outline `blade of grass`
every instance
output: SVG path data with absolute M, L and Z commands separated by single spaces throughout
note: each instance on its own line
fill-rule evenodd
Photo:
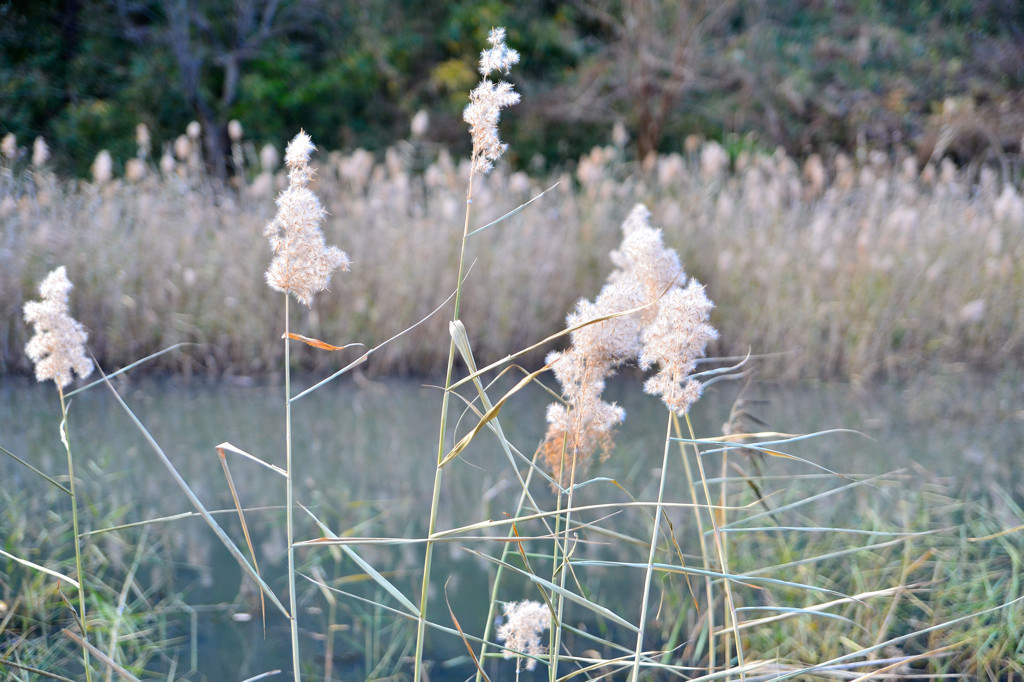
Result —
M 267 678 L 281 674 L 283 670 L 277 669 L 276 670 L 268 671 L 246 679 L 241 682 L 256 682 L 259 680 L 267 679 Z
M 227 451 L 239 455 L 255 463 L 267 468 L 283 477 L 287 477 L 287 472 L 279 467 L 264 461 L 263 460 L 240 449 L 228 442 L 223 442 L 215 447 L 223 461 L 225 456 L 223 452 Z
M 66 494 L 71 495 L 71 491 L 67 488 L 51 477 L 36 468 L 21 458 L 0 445 L 0 450 L 50 483 L 58 488 Z
M 65 398 L 69 398 L 79 393 L 83 392 L 129 371 L 134 368 L 183 346 L 198 345 L 190 342 L 184 342 L 175 344 L 136 361 L 112 373 L 103 375 L 103 378 L 96 380 L 65 394 Z M 93 358 L 94 363 L 97 361 Z
M 248 528 L 243 511 L 223 449 L 217 448 L 219 457 L 242 528 L 246 543 L 249 550 L 255 572 L 259 575 L 260 571 Z M 260 596 L 261 604 L 261 613 L 265 637 L 266 633 L 266 621 L 265 598 L 261 590 Z
M 397 339 L 426 321 L 446 306 L 455 297 L 457 292 L 453 292 L 447 299 L 431 312 L 419 321 L 378 345 L 370 349 L 358 358 L 326 378 L 301 392 L 290 398 L 288 402 L 292 403 L 309 394 L 366 361 L 372 354 L 392 341 Z
M 227 549 L 240 565 L 268 596 L 272 602 L 286 617 L 290 617 L 287 610 L 270 588 L 248 562 L 236 545 L 216 521 L 185 481 L 148 430 L 124 401 L 109 380 L 106 384 L 124 410 L 157 455 L 161 462 L 171 475 L 179 487 Z
M 852 597 L 830 589 L 778 579 L 745 574 L 741 575 L 702 569 L 658 563 L 654 563 L 653 567 L 664 572 L 687 573 L 726 580 L 756 589 L 758 584 L 772 585 L 822 593 L 848 599 Z M 607 560 L 581 559 L 573 562 L 578 566 L 599 566 L 646 569 L 647 563 L 625 562 L 619 562 Z
M 135 522 L 93 530 L 82 533 L 83 537 L 138 527 L 144 527 L 153 524 L 166 523 L 188 518 L 199 517 L 204 516 L 198 512 L 184 512 L 154 519 Z M 264 507 L 258 507 L 248 508 L 248 511 L 257 511 L 280 510 L 281 506 L 266 506 Z M 220 509 L 207 512 L 212 515 L 229 514 L 236 513 L 235 509 Z
M 498 218 L 483 226 L 468 232 L 467 237 L 471 236 L 491 227 L 513 216 L 521 211 L 526 207 L 542 197 L 561 183 L 555 182 L 553 185 L 527 201 Z
M 774 606 L 752 606 L 750 607 L 737 607 L 735 612 L 775 612 L 787 615 L 809 615 L 834 619 L 848 624 L 867 632 L 867 628 L 846 617 L 836 614 L 821 611 L 802 608 Z M 742 629 L 747 623 L 740 623 L 738 629 Z M 733 631 L 732 625 L 727 630 Z M 720 630 L 720 634 L 726 631 L 726 630 Z
M 106 666 L 120 677 L 129 682 L 139 682 L 141 681 L 117 663 L 100 650 L 77 634 L 65 628 L 61 632 L 70 639 L 89 651 Z
M 337 351 L 358 346 L 364 348 L 365 344 L 356 342 L 340 346 L 336 346 L 317 339 L 308 337 L 292 332 L 288 332 L 281 338 L 286 338 L 302 342 L 309 346 L 323 350 L 332 351 Z
M 37 668 L 9 660 L 8 658 L 3 658 L 3 665 L 33 673 L 37 675 L 62 682 L 76 682 L 75 680 Z
M 446 581 L 445 588 L 445 595 L 446 605 L 453 623 L 458 631 L 460 638 L 466 647 L 467 651 L 475 666 L 479 675 L 489 682 L 490 680 L 483 668 L 464 632 L 451 606 L 447 591 L 448 585 Z
M 69 584 L 79 590 L 79 583 L 70 577 L 34 563 L 28 560 L 20 558 L 0 549 L 0 554 L 18 563 L 56 578 Z
M 369 576 L 380 586 L 408 610 L 413 617 L 419 618 L 419 611 L 407 597 L 368 562 L 361 557 L 348 544 L 341 544 L 341 549 Z M 334 533 L 304 506 L 298 505 L 314 520 L 328 538 L 335 540 L 341 539 Z M 306 543 L 296 543 L 297 546 Z

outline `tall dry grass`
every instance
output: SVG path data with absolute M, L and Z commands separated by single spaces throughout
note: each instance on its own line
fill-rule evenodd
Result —
M 827 610 L 882 599 L 891 613 L 924 586 L 908 576 L 927 564 L 935 580 L 961 566 L 933 560 L 938 548 L 915 554 L 913 544 L 946 528 L 825 527 L 811 515 L 818 500 L 839 495 L 839 488 L 809 496 L 792 488 L 793 477 L 731 477 L 732 466 L 760 455 L 827 473 L 845 488 L 877 488 L 882 478 L 843 476 L 784 451 L 806 437 L 766 431 L 697 438 L 687 416 L 686 377 L 716 332 L 705 324 L 711 306 L 699 285 L 682 290 L 681 263 L 650 229 L 641 250 L 625 246 L 641 229 L 626 219 L 624 245 L 610 257 L 620 269 L 639 251 L 653 258 L 642 270 L 655 278 L 613 274 L 591 310 L 584 301 L 568 319 L 573 347 L 604 351 L 612 340 L 627 342 L 607 359 L 584 352 L 579 366 L 547 356 L 559 381 L 630 358 L 670 373 L 669 382 L 646 383 L 646 391 L 664 394 L 669 411 L 660 465 L 627 484 L 625 476 L 586 478 L 582 466 L 546 472 L 505 438 L 497 410 L 542 373 L 529 374 L 494 403 L 489 376 L 512 357 L 479 370 L 475 357 L 504 354 L 546 334 L 544 307 L 563 294 L 592 290 L 616 234 L 619 208 L 635 197 L 653 202 L 667 229 L 665 241 L 684 246 L 685 262 L 722 297 L 731 293 L 744 316 L 726 311 L 717 323 L 729 337 L 718 350 L 794 351 L 761 363 L 779 375 L 831 372 L 862 376 L 914 367 L 931 359 L 968 361 L 977 346 L 1013 345 L 1018 318 L 986 337 L 984 325 L 1016 300 L 1000 298 L 1006 281 L 993 281 L 1020 244 L 1021 201 L 985 174 L 970 188 L 951 170 L 892 169 L 879 157 L 858 168 L 838 158 L 833 173 L 812 160 L 802 171 L 785 156 L 740 157 L 731 170 L 724 150 L 713 144 L 631 168 L 614 148 L 594 150 L 546 199 L 479 239 L 474 229 L 538 193 L 525 175 L 480 175 L 441 156 L 417 176 L 396 150 L 379 165 L 365 154 L 331 157 L 320 169 L 318 189 L 332 215 L 327 238 L 351 249 L 362 283 L 335 282 L 334 302 L 306 310 L 296 329 L 319 340 L 376 342 L 424 316 L 456 286 L 453 321 L 429 318 L 398 351 L 390 344 L 379 368 L 438 369 L 450 334 L 431 506 L 425 536 L 370 536 L 342 520 L 334 530 L 318 516 L 326 510 L 293 497 L 291 404 L 340 374 L 292 396 L 290 351 L 285 350 L 285 468 L 224 442 L 217 446 L 252 563 L 113 386 L 112 393 L 181 490 L 267 600 L 290 620 L 292 672 L 297 681 L 320 663 L 299 651 L 300 615 L 300 574 L 332 608 L 324 638 L 332 642 L 336 605 L 360 602 L 416 626 L 416 635 L 395 638 L 403 653 L 366 657 L 396 671 L 411 662 L 415 680 L 429 667 L 427 636 L 462 642 L 481 679 L 496 656 L 517 655 L 516 673 L 545 661 L 551 681 L 564 673 L 630 671 L 630 680 L 685 674 L 775 674 L 783 679 L 819 669 L 888 665 L 874 656 L 896 646 L 893 665 L 940 656 L 968 641 L 929 640 L 920 652 L 903 652 L 904 642 L 997 615 L 994 665 L 1012 657 L 1020 590 L 988 590 L 961 614 L 943 615 L 924 628 L 912 614 L 899 624 L 917 630 L 896 635 L 888 617 L 849 630 L 866 618 Z M 93 330 L 108 363 L 132 340 L 132 360 L 153 344 L 192 338 L 198 351 L 176 362 L 223 371 L 261 372 L 276 359 L 280 325 L 258 293 L 267 256 L 261 237 L 276 177 L 266 173 L 236 193 L 215 192 L 192 164 L 117 182 L 104 167 L 91 184 L 63 185 L 44 171 L 4 177 L 12 192 L 2 200 L 10 254 L 36 251 L 37 268 L 55 247 L 95 292 L 75 306 L 79 316 L 110 326 Z M 285 482 L 288 609 L 258 569 L 244 514 L 224 453 L 262 465 Z M 466 508 L 445 519 L 440 502 L 456 471 L 489 472 L 460 454 L 487 427 L 512 466 L 494 472 L 522 493 L 510 512 L 474 518 Z M 487 615 L 466 628 L 439 610 L 441 577 L 431 561 L 440 547 L 465 551 L 492 580 Z M 423 558 L 419 593 L 386 561 L 368 560 L 366 549 L 390 544 Z M 613 607 L 599 602 L 590 589 L 612 573 L 642 577 L 642 596 Z M 871 561 L 844 583 L 848 555 L 895 547 L 883 568 L 901 570 L 877 583 Z M 844 623 L 844 651 L 806 643 L 818 614 Z M 565 462 L 586 454 L 556 409 L 548 409 Z M 873 544 L 839 543 L 810 552 L 800 538 L 885 535 Z M 373 599 L 348 591 L 350 572 L 343 560 L 378 589 Z M 959 278 L 980 252 L 985 280 L 978 290 Z M 587 405 L 565 390 L 574 420 L 584 425 Z M 604 521 L 628 515 L 640 530 L 622 533 Z M 294 540 L 292 514 L 300 502 L 306 540 Z M 490 640 L 498 605 L 514 601 L 504 622 Z M 625 291 L 610 310 L 597 302 L 618 285 Z M 963 224 L 973 239 L 958 241 L 943 221 Z M 996 525 L 979 543 L 1020 530 Z M 471 375 L 455 381 L 456 349 Z M 469 406 L 452 425 L 451 397 Z M 741 632 L 765 627 L 762 647 Z M 797 615 L 803 624 L 792 631 L 774 624 Z M 766 559 L 766 537 L 787 538 Z M 933 341 L 942 332 L 956 337 L 952 350 Z M 654 318 L 622 330 L 632 314 Z M 793 641 L 771 653 L 776 633 Z M 616 333 L 594 338 L 614 317 Z M 633 289 L 655 299 L 637 307 Z M 516 630 L 514 615 L 526 611 L 528 623 Z M 968 557 L 969 543 L 948 548 Z M 247 365 L 242 350 L 262 355 Z M 462 242 L 454 228 L 465 213 Z M 676 534 L 687 526 L 696 543 Z M 932 321 L 931 305 L 947 314 Z M 224 338 L 208 339 L 223 324 Z
M 762 364 L 763 376 L 864 378 L 912 371 L 936 363 L 967 363 L 980 369 L 1003 368 L 1024 356 L 1024 205 L 1019 184 L 1007 184 L 989 170 L 968 177 L 947 161 L 918 170 L 910 159 L 895 163 L 877 154 L 859 164 L 843 155 L 825 164 L 815 156 L 802 167 L 784 155 L 741 154 L 732 161 L 715 142 L 637 165 L 627 162 L 616 147 L 599 147 L 558 177 L 535 178 L 500 167 L 475 185 L 473 230 L 557 182 L 543 200 L 500 228 L 470 238 L 471 271 L 463 293 L 462 314 L 484 363 L 556 331 L 577 293 L 598 288 L 626 208 L 643 201 L 719 304 L 711 322 L 722 331 L 716 354 L 777 353 Z M 259 284 L 269 251 L 260 234 L 284 177 L 261 172 L 239 191 L 216 191 L 193 165 L 167 166 L 107 182 L 65 181 L 5 162 L 0 184 L 0 370 L 28 372 L 19 310 L 37 280 L 60 260 L 79 284 L 75 306 L 91 327 L 92 349 L 107 366 L 121 365 L 176 342 L 191 341 L 199 345 L 160 360 L 171 370 L 242 374 L 269 371 L 283 360 L 281 347 L 261 332 L 274 322 L 272 294 Z M 431 311 L 450 294 L 450 283 L 435 275 L 456 265 L 459 241 L 453 232 L 463 213 L 470 164 L 415 143 L 400 143 L 379 159 L 364 151 L 331 154 L 321 163 L 314 188 L 330 214 L 324 227 L 328 240 L 345 244 L 361 276 L 332 284 L 335 293 L 306 314 L 303 327 L 323 340 L 380 342 Z M 370 369 L 377 372 L 438 372 L 445 355 L 446 320 L 437 316 L 380 351 Z M 305 367 L 324 360 L 302 351 L 292 361 Z

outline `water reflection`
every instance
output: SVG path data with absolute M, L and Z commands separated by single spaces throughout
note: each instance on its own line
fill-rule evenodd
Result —
M 1024 388 L 1019 379 L 954 375 L 928 378 L 900 387 L 827 386 L 792 388 L 756 383 L 759 417 L 773 430 L 795 433 L 843 427 L 857 430 L 793 444 L 785 450 L 811 463 L 769 457 L 760 486 L 774 508 L 851 482 L 837 476 L 818 476 L 826 469 L 852 475 L 877 475 L 902 469 L 905 485 L 941 484 L 946 495 L 1021 496 L 1020 450 L 1024 428 Z M 336 382 L 294 405 L 296 497 L 310 512 L 297 515 L 297 539 L 321 537 L 320 522 L 339 536 L 422 538 L 430 503 L 441 391 L 416 381 Z M 192 667 L 193 644 L 198 647 L 196 679 L 240 679 L 277 667 L 289 668 L 287 622 L 269 608 L 264 639 L 258 593 L 200 518 L 176 519 L 144 527 L 156 559 L 139 572 L 138 581 L 150 581 L 177 610 L 169 636 L 179 636 L 178 670 Z M 280 386 L 185 383 L 177 379 L 120 383 L 120 392 L 197 494 L 242 547 L 244 540 L 216 446 L 225 440 L 269 463 L 283 466 L 283 391 Z M 107 390 L 98 388 L 73 399 L 70 426 L 83 499 L 90 507 L 85 532 L 192 512 L 186 499 Z M 409 653 L 410 624 L 368 604 L 325 593 L 310 583 L 302 593 L 303 650 L 311 671 L 323 672 L 327 633 L 334 637 L 332 663 L 336 677 L 359 677 L 383 659 L 397 661 Z M 581 488 L 577 506 L 654 498 L 667 416 L 659 402 L 639 393 L 639 382 L 626 374 L 609 389 L 628 412 L 613 456 L 590 473 L 615 480 Z M 506 457 L 492 435 L 486 432 L 449 467 L 444 484 L 438 528 L 450 528 L 514 513 L 519 489 Z M 0 444 L 53 477 L 67 468 L 58 434 L 59 406 L 52 389 L 9 377 L 0 385 Z M 273 472 L 229 453 L 225 459 L 246 515 L 259 568 L 279 594 L 285 594 L 284 480 Z M 450 600 L 460 622 L 481 630 L 494 566 L 466 549 L 497 555 L 501 545 L 477 539 L 443 546 L 430 617 L 449 623 L 445 599 Z M 19 537 L 28 549 L 35 540 L 14 526 L 43 526 L 50 514 L 65 515 L 67 506 L 51 485 L 6 456 L 0 462 L 4 500 L 18 510 L 3 516 L 0 537 Z M 641 509 L 605 510 L 578 513 L 577 520 L 596 525 L 578 532 L 577 557 L 634 561 L 643 554 L 602 529 L 642 538 L 649 530 L 649 516 Z M 500 417 L 506 436 L 529 458 L 543 436 L 546 393 L 526 390 L 503 408 Z M 901 489 L 865 487 L 800 508 L 802 516 L 824 526 L 840 516 L 844 525 L 853 525 L 859 504 L 882 515 Z M 409 597 L 417 595 L 422 545 L 360 545 L 354 548 Z M 298 552 L 303 573 L 322 572 L 336 588 L 391 604 L 339 551 L 320 548 Z M 628 619 L 637 616 L 635 572 L 597 567 L 585 573 L 586 590 Z M 710 389 L 691 415 L 697 435 L 719 435 L 739 387 L 721 384 Z M 102 552 L 130 556 L 142 529 L 93 536 Z M 466 652 L 458 638 L 434 636 L 430 656 L 437 661 L 455 660 Z M 694 551 L 696 538 L 689 509 L 670 512 L 685 551 Z M 465 434 L 475 422 L 472 413 L 454 417 L 449 433 Z M 543 508 L 556 503 L 547 485 L 535 485 L 532 491 Z M 534 568 L 543 576 L 545 543 L 536 540 L 525 547 L 537 551 Z M 502 598 L 519 599 L 530 586 L 512 580 Z M 668 475 L 671 488 L 683 492 L 687 484 L 678 465 Z M 518 528 L 525 537 L 548 532 L 538 521 Z M 449 673 L 462 680 L 468 668 L 456 666 Z M 18 591 L 17 575 L 6 589 Z

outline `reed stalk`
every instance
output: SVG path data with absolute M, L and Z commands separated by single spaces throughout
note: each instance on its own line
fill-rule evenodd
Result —
M 35 373 L 38 381 L 53 380 L 58 390 L 61 408 L 60 438 L 67 455 L 69 482 L 68 490 L 72 508 L 72 529 L 74 545 L 79 608 L 77 616 L 81 631 L 83 663 L 87 682 L 92 680 L 87 634 L 84 573 L 82 563 L 78 505 L 75 482 L 74 463 L 67 428 L 68 415 L 64 387 L 71 383 L 74 373 L 83 379 L 93 371 L 93 363 L 86 353 L 87 333 L 83 325 L 69 314 L 69 294 L 73 286 L 67 277 L 65 267 L 61 266 L 47 274 L 39 287 L 42 300 L 29 302 L 24 305 L 24 319 L 34 326 L 35 334 L 25 346 L 26 355 L 35 363 Z
M 499 141 L 497 126 L 500 110 L 519 101 L 519 96 L 509 83 L 502 81 L 495 83 L 487 77 L 493 72 L 507 72 L 519 59 L 518 52 L 505 46 L 505 28 L 492 28 L 488 37 L 490 48 L 481 52 L 479 70 L 483 78 L 480 83 L 470 94 L 470 101 L 463 111 L 463 120 L 469 124 L 473 145 L 470 174 L 467 189 L 463 231 L 460 246 L 455 298 L 452 323 L 459 324 L 465 266 L 465 259 L 473 196 L 473 182 L 475 175 L 489 172 L 507 147 Z M 417 629 L 413 679 L 418 682 L 422 679 L 423 653 L 434 543 L 445 455 L 447 426 L 454 363 L 457 346 L 454 334 L 450 340 L 440 418 L 436 464 L 427 532 Z
M 697 528 L 702 564 L 705 575 L 704 579 L 705 597 L 707 605 L 705 618 L 708 643 L 708 666 L 710 670 L 714 670 L 716 666 L 716 650 L 714 646 L 714 594 L 710 575 L 711 565 L 710 555 L 705 537 L 704 524 L 702 516 L 699 512 L 699 499 L 691 466 L 686 455 L 686 444 L 680 442 L 680 454 L 686 479 L 690 499 L 696 511 L 694 515 Z M 683 439 L 682 429 L 678 415 L 673 415 L 673 430 L 677 439 Z M 696 457 L 701 456 L 696 444 L 692 445 Z
M 663 508 L 664 495 L 670 451 L 673 414 L 669 413 L 667 423 L 661 470 L 659 478 L 659 485 L 648 558 L 644 579 L 644 584 L 641 599 L 641 610 L 638 624 L 639 628 L 630 679 L 633 682 L 637 682 L 639 673 L 640 661 L 644 636 L 646 630 L 648 603 L 653 573 L 653 567 L 657 546 Z
M 717 513 L 710 492 L 701 454 L 698 449 L 696 459 L 701 484 L 711 520 L 712 532 L 718 560 L 719 570 L 723 573 L 728 573 L 728 564 L 724 542 L 720 529 L 723 524 L 717 518 Z M 741 680 L 746 680 L 746 675 L 744 671 L 745 657 L 736 616 L 736 610 L 735 601 L 732 589 L 731 578 L 725 577 L 723 583 L 728 620 L 726 626 L 731 628 L 734 637 Z M 686 422 L 691 441 L 695 439 L 692 423 L 687 413 Z M 708 608 L 710 613 L 713 606 L 709 603 Z M 724 508 L 721 513 L 725 513 Z
M 68 414 L 63 388 L 58 384 L 61 410 L 60 437 L 67 455 L 69 486 L 72 514 L 72 528 L 74 544 L 79 612 L 76 617 L 80 627 L 83 641 L 88 641 L 84 574 L 82 566 L 81 543 L 79 528 L 79 518 L 74 469 L 74 464 L 67 427 Z M 89 651 L 88 647 L 82 646 L 82 653 L 86 682 L 92 681 Z
M 299 682 L 301 677 L 298 632 L 294 552 L 294 524 L 293 513 L 294 503 L 292 447 L 292 427 L 291 408 L 289 335 L 290 331 L 289 296 L 286 292 L 285 301 L 284 368 L 285 394 L 286 500 L 286 538 L 288 557 L 289 618 L 292 656 L 293 676 L 295 682 Z
M 350 262 L 347 255 L 335 246 L 327 246 L 319 225 L 326 213 L 315 194 L 307 188 L 314 173 L 308 163 L 315 146 L 305 131 L 300 131 L 287 147 L 286 164 L 289 170 L 289 186 L 278 198 L 279 211 L 263 232 L 269 239 L 275 255 L 265 275 L 269 287 L 285 294 L 284 347 L 285 410 L 286 539 L 288 558 L 289 615 L 294 682 L 299 682 L 301 673 L 299 652 L 294 550 L 294 479 L 291 407 L 290 294 L 309 307 L 316 294 L 326 289 L 334 270 L 348 271 Z
M 436 527 L 443 471 L 442 463 L 446 454 L 446 434 L 456 346 L 455 337 L 451 338 L 447 364 L 439 427 L 436 465 L 428 523 L 417 629 L 414 663 L 414 680 L 421 680 L 423 651 L 434 543 L 433 537 Z M 461 243 L 453 315 L 453 322 L 459 321 L 460 306 L 463 281 L 467 238 L 469 231 L 473 192 L 473 175 L 471 174 L 468 184 L 463 232 Z

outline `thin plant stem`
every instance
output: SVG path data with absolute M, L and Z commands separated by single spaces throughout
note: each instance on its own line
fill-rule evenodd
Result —
M 436 528 L 443 469 L 441 464 L 445 456 L 446 431 L 456 346 L 454 336 L 451 340 L 447 363 L 444 394 L 442 400 L 435 473 L 427 533 L 417 628 L 413 681 L 418 682 L 422 679 L 422 662 L 433 549 L 434 542 L 432 537 Z M 467 237 L 469 229 L 473 190 L 473 173 L 468 184 L 463 234 L 461 242 L 453 317 L 453 321 L 459 320 L 459 315 L 465 260 Z
M 565 521 L 561 560 L 558 554 L 559 546 L 558 542 L 559 532 L 557 524 L 561 522 L 562 514 L 556 516 L 556 528 L 554 536 L 552 571 L 559 572 L 558 579 L 558 584 L 561 589 L 557 595 L 556 618 L 557 627 L 552 628 L 551 645 L 549 656 L 549 681 L 556 682 L 558 668 L 562 629 L 559 625 L 564 622 L 565 586 L 569 569 L 569 558 L 571 553 L 569 542 L 574 497 L 577 456 L 578 451 L 574 447 L 570 472 L 570 480 L 566 494 Z M 558 509 L 561 510 L 562 495 L 559 491 L 558 500 Z M 559 480 L 564 469 L 564 458 L 559 469 Z M 563 458 L 566 447 L 563 439 Z M 556 576 L 552 575 L 552 584 Z M 559 561 L 564 562 L 559 568 Z
M 724 573 L 728 573 L 728 568 L 722 536 L 710 493 L 701 455 L 698 450 L 696 459 L 705 498 L 709 508 L 715 545 L 718 556 L 720 570 Z M 729 624 L 733 631 L 737 652 L 737 658 L 741 680 L 747 680 L 743 668 L 745 664 L 743 648 L 740 639 L 730 578 L 724 578 L 723 582 Z M 694 429 L 687 413 L 686 420 L 691 440 L 695 440 Z
M 487 617 L 481 647 L 480 660 L 485 666 L 485 658 L 489 641 L 492 634 L 496 614 L 497 598 L 502 578 L 503 578 L 506 559 L 513 550 L 514 542 L 505 542 L 503 546 L 490 594 Z M 534 456 L 533 464 L 527 472 L 515 511 L 514 518 L 518 518 L 521 514 L 529 493 L 528 489 L 535 469 L 538 450 Z M 506 538 L 511 539 L 515 537 L 516 533 L 515 525 L 511 524 Z M 480 682 L 483 676 L 483 668 L 479 667 L 476 674 L 476 682 Z
M 698 530 L 698 537 L 701 553 L 703 568 L 706 572 L 711 570 L 710 559 L 705 539 L 704 528 L 702 517 L 699 511 L 698 497 L 691 468 L 685 451 L 687 446 L 680 442 L 680 453 L 689 489 L 692 502 L 695 506 L 695 518 Z M 711 577 L 705 576 L 706 612 L 706 618 L 708 638 L 708 668 L 710 672 L 714 672 L 716 665 L 716 652 L 714 644 L 714 597 Z M 677 416 L 673 413 L 673 428 L 678 438 L 683 438 L 681 425 Z M 693 444 L 695 455 L 699 460 L 700 454 L 697 445 Z
M 727 523 L 726 510 L 720 506 L 725 505 L 728 495 L 728 461 L 730 449 L 726 448 L 722 453 L 720 477 L 721 481 L 719 496 L 720 509 L 715 512 L 718 516 L 719 527 L 724 527 Z M 727 543 L 722 543 L 720 548 L 722 568 L 724 573 L 729 560 L 729 547 Z M 725 660 L 731 660 L 731 646 L 729 637 L 726 635 L 724 643 L 724 656 Z M 736 645 L 739 653 L 740 644 L 737 637 Z M 739 655 L 739 659 L 742 663 L 742 655 Z M 735 615 L 731 614 L 734 620 Z
M 644 587 L 641 599 L 641 611 L 638 625 L 639 629 L 630 679 L 634 682 L 638 679 L 640 661 L 647 617 L 648 603 L 653 572 L 653 565 L 655 557 L 663 507 L 664 491 L 668 464 L 668 460 L 671 444 L 672 414 L 670 413 L 667 421 L 663 460 L 660 476 L 658 494 L 647 566 L 645 573 Z
M 85 598 L 84 589 L 85 585 L 82 564 L 79 529 L 79 525 L 73 459 L 67 429 L 67 408 L 62 388 L 58 385 L 62 417 L 60 428 L 60 437 L 67 454 L 69 481 L 69 487 L 72 509 L 73 533 L 78 591 L 79 611 L 78 618 L 83 641 L 87 641 L 87 632 Z M 83 646 L 82 650 L 86 681 L 91 682 L 91 668 L 88 648 Z
M 292 429 L 290 391 L 289 296 L 285 292 L 285 324 L 284 349 L 285 403 L 286 473 L 286 529 L 288 553 L 288 578 L 290 623 L 293 675 L 295 682 L 300 681 L 300 664 L 297 615 L 297 606 L 294 557 L 293 496 Z

